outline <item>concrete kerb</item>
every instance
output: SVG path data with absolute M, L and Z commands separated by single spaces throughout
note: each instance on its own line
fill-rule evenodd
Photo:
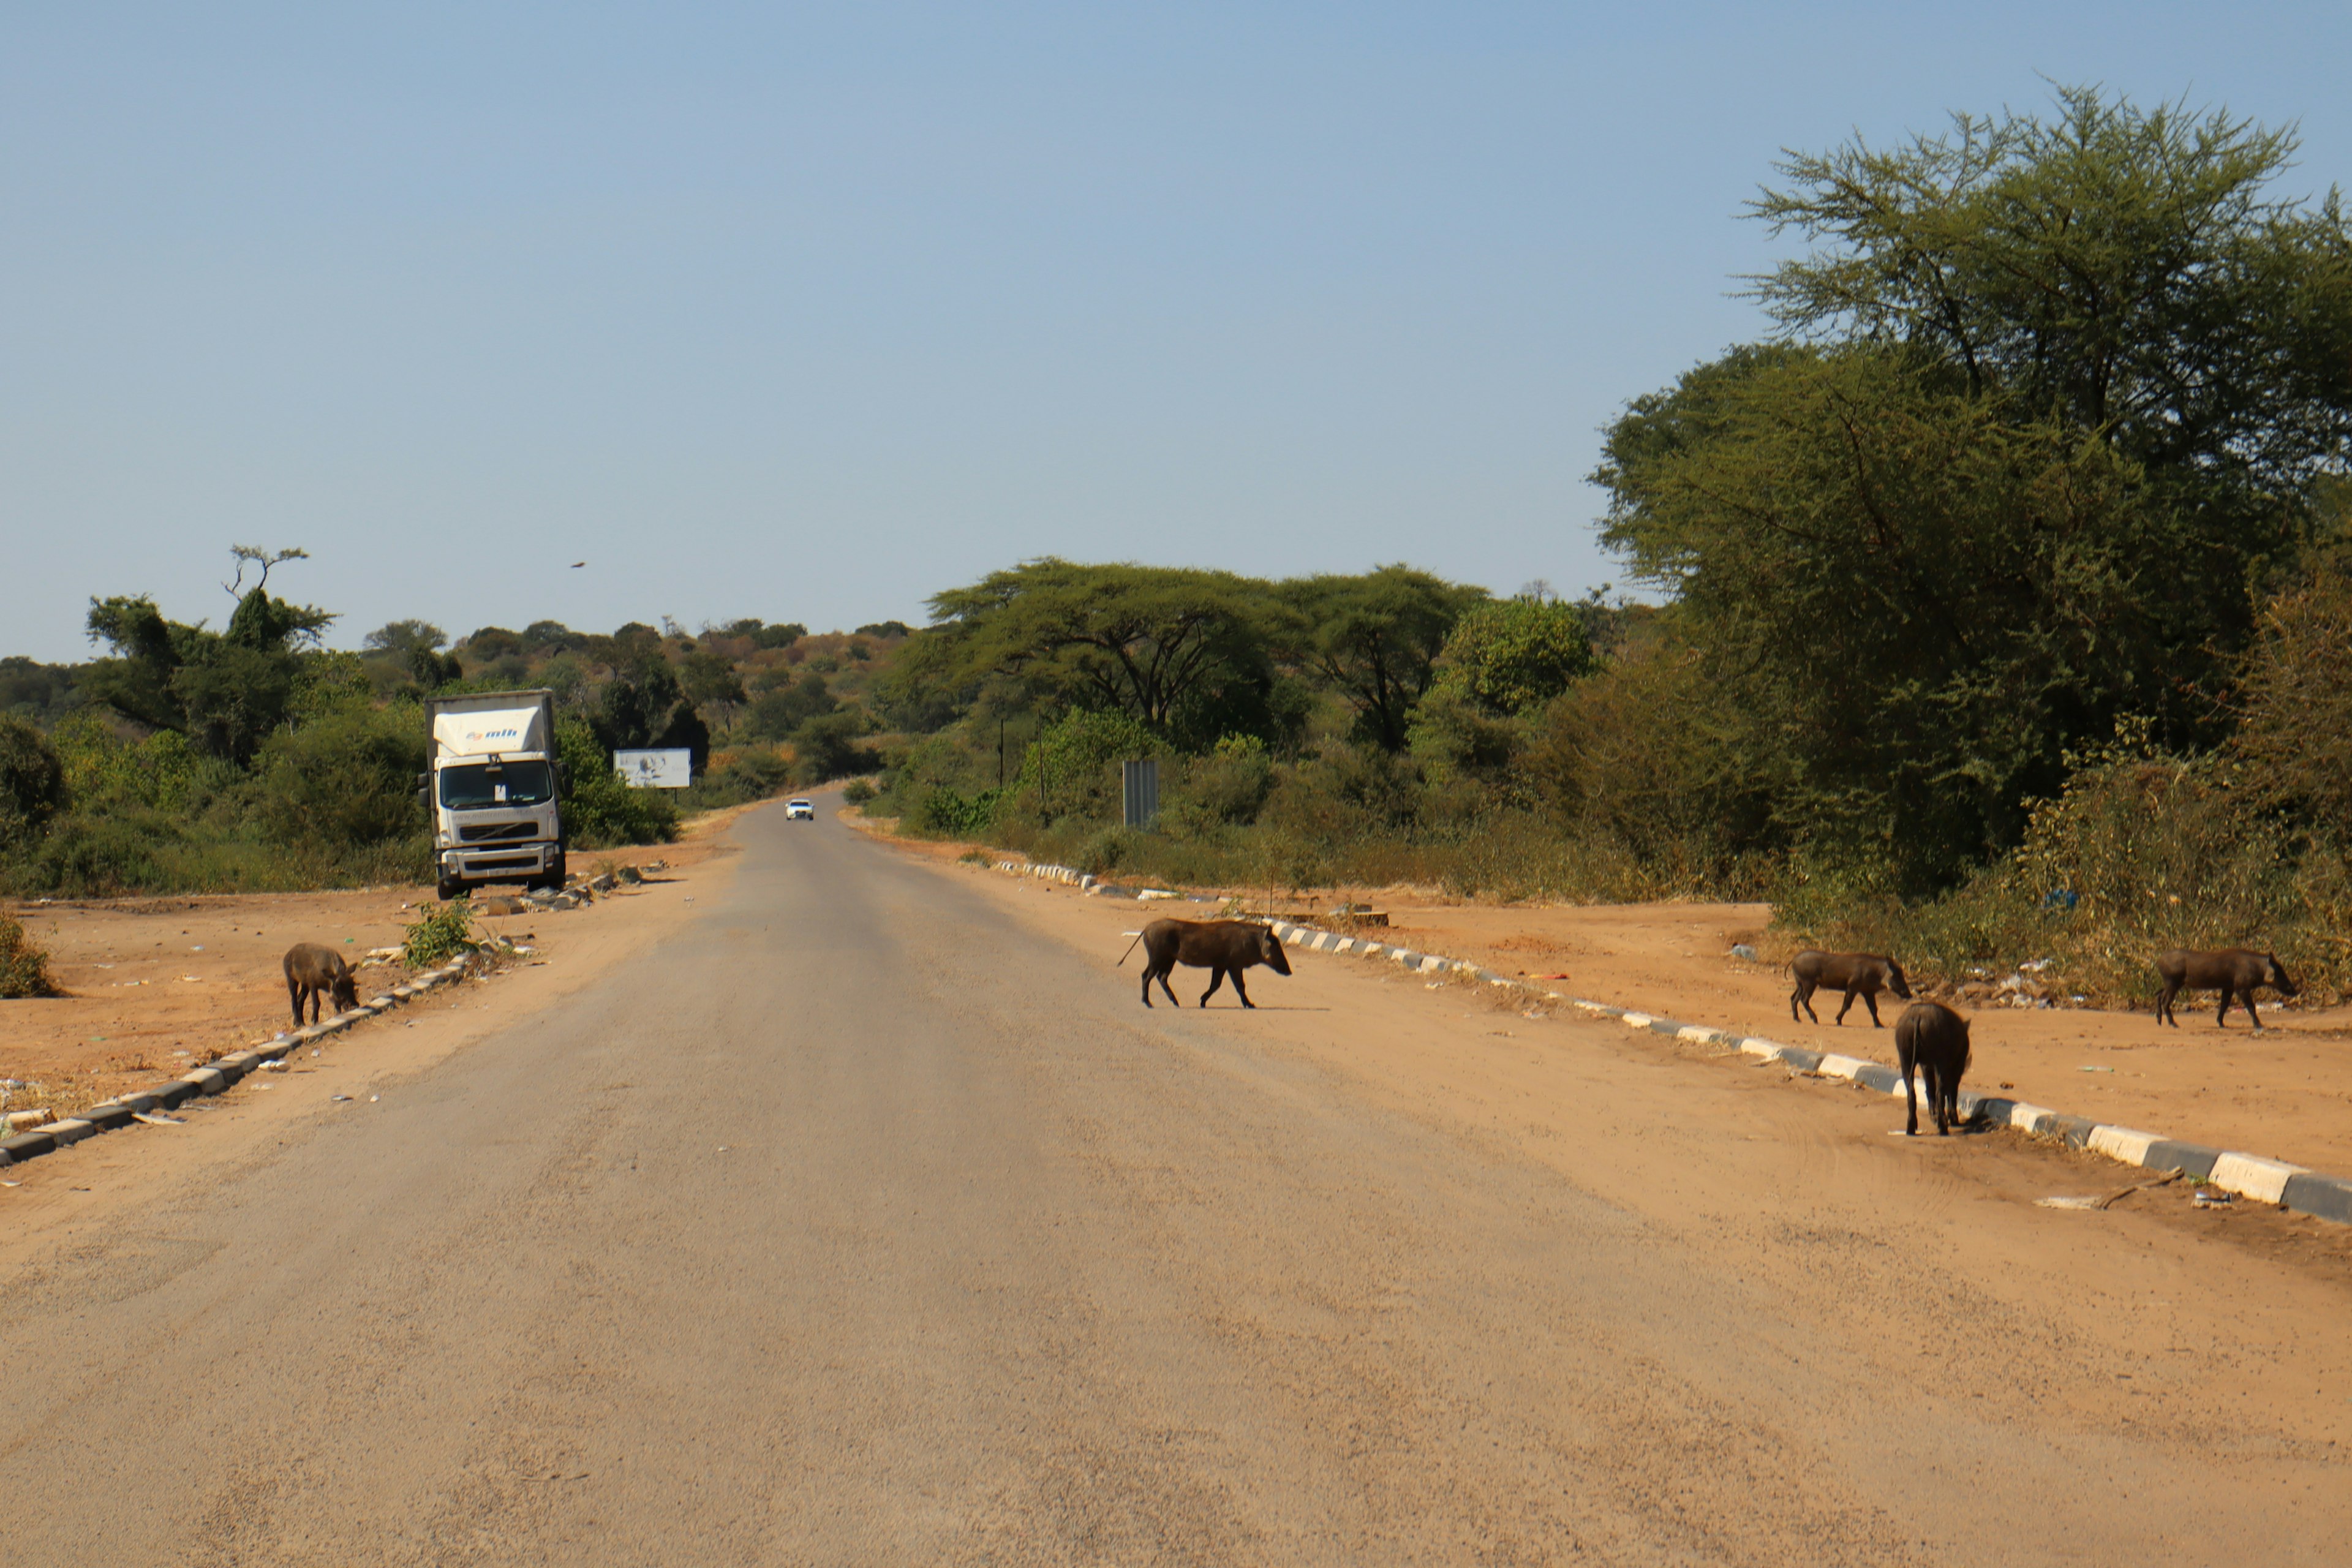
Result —
M 1958 1104 L 1964 1122 L 1985 1121 L 2092 1151 L 2121 1163 L 2156 1171 L 2177 1171 L 2223 1190 L 2333 1222 L 2352 1224 L 2352 1181 L 2244 1152 L 2218 1150 L 2074 1116 L 2005 1098 L 1962 1090 Z M 1420 973 L 1457 972 L 1489 984 L 1521 988 L 1597 1016 L 1692 1043 L 1723 1047 L 1761 1063 L 1776 1063 L 1797 1072 L 1849 1082 L 1857 1088 L 1901 1098 L 1906 1091 L 1900 1072 L 1889 1065 L 1834 1053 L 1819 1052 L 1542 990 L 1471 964 L 1276 921 L 1272 927 L 1284 945 L 1308 951 L 1387 957 Z
M 0 1166 L 22 1163 L 103 1132 L 135 1125 L 140 1115 L 172 1110 L 199 1096 L 221 1093 L 257 1069 L 280 1060 L 299 1047 L 343 1031 L 406 1001 L 463 978 L 476 968 L 477 954 L 467 953 L 345 1012 L 223 1056 L 164 1083 L 112 1099 L 71 1116 L 0 1141 Z

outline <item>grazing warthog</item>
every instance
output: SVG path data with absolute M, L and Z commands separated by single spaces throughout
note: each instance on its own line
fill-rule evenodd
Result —
M 1877 993 L 1884 988 L 1907 1002 L 1913 995 L 1900 965 L 1889 956 L 1856 953 L 1832 953 L 1808 949 L 1797 954 L 1790 966 L 1796 985 L 1791 996 L 1791 1021 L 1798 1021 L 1799 1005 L 1818 1025 L 1810 999 L 1816 989 L 1843 990 L 1844 998 L 1834 1020 L 1839 1025 L 1858 994 L 1864 1000 L 1874 1026 L 1883 1026 L 1874 1003 Z
M 1262 963 L 1284 976 L 1292 973 L 1283 946 L 1267 925 L 1247 921 L 1186 921 L 1165 918 L 1148 924 L 1139 936 L 1148 958 L 1142 979 L 1142 1000 L 1151 1006 L 1150 988 L 1156 979 L 1172 1005 L 1181 1005 L 1166 981 L 1175 964 L 1213 969 L 1212 982 L 1199 1002 L 1202 1007 L 1229 975 L 1244 1007 L 1254 1007 L 1244 986 L 1243 971 Z
M 1949 1123 L 1959 1121 L 1958 1096 L 1960 1080 L 1970 1060 L 1969 1022 L 1947 1005 L 1932 1002 L 1919 1002 L 1906 1008 L 1895 1027 L 1895 1039 L 1906 1097 L 1906 1135 L 1916 1135 L 1918 1130 L 1914 1073 L 1915 1066 L 1923 1080 L 1940 1136 L 1948 1134 Z
M 2162 982 L 2156 1010 L 2158 1022 L 2179 1027 L 2171 1004 L 2181 990 L 2219 988 L 2221 1001 L 2216 1016 L 2217 1027 L 2222 1026 L 2232 997 L 2241 1002 L 2255 1029 L 2263 1027 L 2254 1007 L 2253 990 L 2260 985 L 2269 984 L 2283 996 L 2293 997 L 2299 992 L 2273 954 L 2242 949 L 2206 952 L 2178 950 L 2159 954 L 2154 963 Z
M 331 994 L 339 1014 L 358 1005 L 355 983 L 350 967 L 340 952 L 315 943 L 300 943 L 289 950 L 282 961 L 297 1028 L 304 1024 L 304 1003 L 309 1001 L 312 1024 L 319 1020 L 321 997 Z

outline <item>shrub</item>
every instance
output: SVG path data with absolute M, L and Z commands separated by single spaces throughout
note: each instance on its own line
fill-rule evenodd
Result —
M 351 852 L 423 834 L 424 815 L 415 799 L 415 777 L 426 767 L 425 726 L 418 707 L 403 701 L 381 709 L 361 703 L 346 704 L 295 730 L 279 731 L 266 742 L 257 763 L 255 814 L 267 838 L 275 843 L 309 848 L 333 861 Z
M 64 772 L 58 753 L 37 729 L 22 719 L 0 716 L 0 850 L 32 842 L 68 801 Z
M 169 825 L 151 813 L 133 811 L 102 816 L 73 812 L 58 819 L 33 856 L 26 872 L 26 882 L 42 891 L 77 897 L 114 896 L 157 887 L 163 879 L 157 858 L 158 847 L 173 837 Z
M 843 798 L 845 804 L 861 806 L 876 798 L 877 792 L 869 781 L 862 777 L 851 779 L 844 787 Z
M 792 784 L 793 763 L 771 749 L 748 749 L 717 755 L 712 767 L 691 791 L 695 805 L 706 806 L 727 806 L 768 798 L 784 791 Z
M 969 795 L 942 785 L 922 793 L 907 816 L 908 825 L 915 831 L 929 836 L 954 838 L 970 838 L 986 834 L 993 824 L 1002 792 L 986 789 Z
M 593 848 L 673 841 L 677 835 L 677 810 L 662 791 L 633 789 L 614 773 L 611 758 L 588 725 L 577 720 L 563 720 L 557 726 L 558 750 L 569 778 L 561 805 L 569 843 L 581 848 Z
M 227 763 L 201 756 L 184 735 L 173 731 L 160 731 L 141 741 L 129 741 L 115 733 L 95 710 L 86 710 L 59 723 L 50 737 L 62 765 L 68 795 L 86 813 L 129 805 L 178 815 L 191 810 L 199 800 L 236 777 Z
M 423 910 L 418 920 L 406 927 L 401 962 L 412 971 L 433 968 L 459 952 L 472 951 L 479 945 L 472 931 L 472 911 L 469 900 L 462 897 L 439 907 Z
M 47 972 L 47 954 L 26 937 L 20 921 L 11 915 L 0 911 L 0 997 L 12 999 L 53 995 L 56 992 Z
M 871 750 L 855 743 L 865 733 L 866 719 L 859 710 L 845 709 L 809 719 L 795 730 L 792 738 L 797 763 L 795 772 L 801 784 L 820 784 L 869 768 L 874 761 Z
M 1074 853 L 1071 863 L 1079 869 L 1097 876 L 1104 876 L 1137 860 L 1141 836 L 1121 825 L 1114 825 L 1103 828 L 1087 837 Z
M 1120 784 L 1117 763 L 1156 754 L 1161 745 L 1141 723 L 1122 711 L 1077 710 L 1067 714 L 1043 731 L 1024 752 L 1013 788 L 1026 809 L 1045 824 L 1066 816 L 1101 819 L 1118 816 Z

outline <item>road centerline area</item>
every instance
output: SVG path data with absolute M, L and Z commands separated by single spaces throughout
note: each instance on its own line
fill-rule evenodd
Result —
M 102 1521 L 105 1561 L 581 1563 L 2126 1562 L 2164 1552 L 2312 1561 L 2352 1522 L 2341 1447 L 2308 1422 L 2219 1431 L 2133 1406 L 2157 1384 L 2196 1412 L 2217 1356 L 2266 1377 L 2284 1340 L 2129 1347 L 1992 1275 L 1982 1252 L 1936 1252 L 1969 1193 L 1929 1173 L 1943 1206 L 1877 1226 L 1805 1190 L 1853 1175 L 1848 1156 L 1766 1115 L 1740 1142 L 1658 1116 L 1642 1075 L 1697 1068 L 1612 1062 L 1580 1081 L 1598 1147 L 1572 1159 L 1528 1156 L 1529 1079 L 1475 1066 L 1442 1097 L 1416 1095 L 1379 1052 L 1349 1065 L 1313 1042 L 1366 1026 L 1345 972 L 1266 982 L 1286 1015 L 1140 1009 L 1132 979 L 984 885 L 903 858 L 840 827 L 760 810 L 740 822 L 740 868 L 691 921 L 601 978 L 361 1107 L 26 1268 L 0 1297 L 23 1420 L 0 1451 L 16 1498 L 76 1500 L 17 1513 L 7 1538 L 24 1562 L 66 1561 Z M 1681 1171 L 1666 1208 L 1612 1184 L 1601 1168 Z M 1518 1040 L 1483 1047 L 1551 1072 Z

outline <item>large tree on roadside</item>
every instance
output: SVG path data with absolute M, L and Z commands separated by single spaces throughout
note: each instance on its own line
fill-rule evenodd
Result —
M 2230 575 L 2231 564 L 2173 509 L 2150 500 L 2135 467 L 2097 440 L 2052 421 L 2013 423 L 1901 353 L 1864 347 L 1822 353 L 1805 349 L 1754 350 L 1690 374 L 1673 392 L 1641 400 L 1610 433 L 1601 479 L 1614 503 L 1603 535 L 1641 578 L 1670 590 L 1669 634 L 1690 648 L 1744 729 L 1733 744 L 1755 776 L 1772 776 L 1782 838 L 1829 838 L 1889 859 L 1913 885 L 1931 885 L 2022 830 L 2023 795 L 2054 792 L 2067 745 L 2110 732 L 2120 711 L 2166 713 L 2185 733 L 2206 710 L 2196 686 L 2198 651 L 2229 617 L 2227 596 L 2184 586 Z
M 1438 657 L 1463 615 L 1487 598 L 1484 589 L 1452 583 L 1400 563 L 1359 575 L 1327 574 L 1285 582 L 1278 591 L 1294 611 L 1296 634 L 1304 661 L 1356 710 L 1360 733 L 1390 752 L 1404 749 L 1412 709 L 1430 688 Z
M 2021 832 L 2023 796 L 2054 792 L 2067 751 L 2107 737 L 2122 714 L 2146 714 L 2176 749 L 2216 739 L 2233 654 L 2250 640 L 2258 591 L 2315 532 L 2315 488 L 2345 465 L 2352 435 L 2352 238 L 2333 193 L 2314 205 L 2273 194 L 2294 141 L 2222 113 L 2199 117 L 2067 89 L 2052 118 L 1959 119 L 1949 135 L 1788 158 L 1756 212 L 1815 247 L 1754 282 L 1781 340 L 1736 351 L 1633 405 L 1610 432 L 1599 480 L 1612 499 L 1604 535 L 1640 578 L 1671 595 L 1670 627 L 1748 728 L 1742 742 L 1776 780 L 1771 807 L 1782 839 L 1834 839 L 1892 861 L 1909 887 L 1935 886 Z
M 929 601 L 936 626 L 902 653 L 907 677 L 972 690 L 991 677 L 1015 679 L 1040 699 L 1076 707 L 1124 710 L 1156 733 L 1181 742 L 1213 742 L 1221 730 L 1264 723 L 1273 679 L 1272 654 L 1286 615 L 1264 584 L 1224 572 L 1121 564 L 1084 564 L 1046 557 L 992 574 L 976 584 L 939 594 Z

